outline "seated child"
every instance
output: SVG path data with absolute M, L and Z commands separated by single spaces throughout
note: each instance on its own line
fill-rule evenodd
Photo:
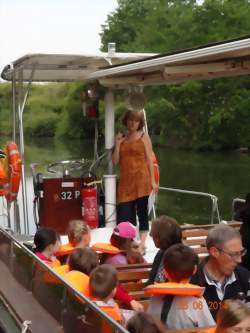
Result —
M 104 264 L 97 267 L 91 272 L 90 277 L 89 289 L 90 295 L 94 302 L 105 312 L 115 320 L 121 323 L 122 321 L 122 315 L 118 306 L 113 299 L 116 291 L 117 281 L 117 273 L 115 268 L 110 265 Z M 101 332 L 111 332 L 111 326 L 104 323 Z
M 166 331 L 164 325 L 158 320 L 157 320 L 149 314 L 147 313 L 141 312 L 136 314 L 128 321 L 126 326 L 127 330 L 131 333 L 165 333 Z
M 60 263 L 56 258 L 54 255 L 58 250 L 60 246 L 60 238 L 58 234 L 52 229 L 46 228 L 39 228 L 34 237 L 35 254 L 43 261 L 47 264 L 53 267 L 61 265 L 60 264 Z
M 218 313 L 216 318 L 217 326 L 214 333 L 220 333 L 243 332 L 250 332 L 250 308 L 246 304 L 239 300 L 227 300 L 221 303 L 221 307 Z
M 117 254 L 105 254 L 103 261 L 105 264 L 118 265 L 125 265 L 131 263 L 141 263 L 145 262 L 145 261 L 139 251 L 139 247 L 134 240 L 136 236 L 136 228 L 129 222 L 121 222 L 115 227 L 111 236 L 110 241 L 111 245 L 119 249 L 121 252 Z
M 68 266 L 68 273 L 65 275 L 65 279 L 74 286 L 78 290 L 84 291 L 85 295 L 88 295 L 88 292 L 86 292 L 85 284 L 86 278 L 80 275 L 83 274 L 89 276 L 93 269 L 97 267 L 99 263 L 99 258 L 97 254 L 89 248 L 80 249 L 82 248 L 78 248 L 73 251 L 69 257 Z M 118 284 L 116 290 L 114 298 L 120 301 L 127 306 L 130 306 L 133 310 L 138 311 L 143 311 L 143 306 L 138 302 L 132 298 L 122 286 L 121 284 Z M 81 273 L 81 274 L 76 273 L 76 271 Z M 80 283 L 82 279 L 83 283 Z M 57 269 L 60 270 L 60 268 Z
M 62 245 L 59 250 L 56 254 L 58 258 L 62 257 L 67 256 L 71 253 L 74 248 L 82 248 L 89 247 L 91 239 L 90 229 L 88 225 L 86 224 L 81 220 L 73 220 L 69 222 L 69 225 L 67 231 L 69 243 Z
M 89 248 L 75 248 L 69 257 L 68 266 L 69 272 L 65 274 L 65 279 L 76 289 L 81 292 L 86 296 L 89 296 L 89 276 L 92 270 L 98 266 L 99 262 L 99 258 L 97 254 Z
M 161 283 L 149 286 L 146 289 L 152 288 L 154 296 L 151 299 L 148 312 L 160 318 L 166 325 L 168 329 L 176 329 L 211 326 L 215 324 L 206 302 L 202 295 L 204 291 L 204 288 L 189 284 L 190 279 L 197 269 L 198 257 L 194 250 L 189 247 L 182 244 L 176 244 L 168 248 L 164 254 L 163 263 L 167 280 L 171 283 Z M 175 283 L 170 296 L 169 293 L 169 286 L 173 285 Z
M 75 248 L 69 257 L 68 263 L 69 267 L 69 271 L 79 271 L 87 275 L 90 275 L 91 271 L 99 265 L 99 258 L 97 254 L 92 249 L 88 248 Z

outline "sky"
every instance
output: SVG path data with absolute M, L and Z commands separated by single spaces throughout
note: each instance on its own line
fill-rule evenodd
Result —
M 0 70 L 12 61 L 26 54 L 35 53 L 49 53 L 90 54 L 98 52 L 101 44 L 100 39 L 101 25 L 105 23 L 108 14 L 115 10 L 117 6 L 117 0 L 0 0 Z

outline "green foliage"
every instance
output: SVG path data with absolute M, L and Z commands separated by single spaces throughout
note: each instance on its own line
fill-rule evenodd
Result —
M 130 52 L 136 51 L 145 52 L 169 52 L 176 50 L 238 37 L 248 34 L 250 30 L 250 0 L 206 0 L 202 1 L 188 0 L 134 0 L 120 0 L 116 11 L 109 15 L 101 33 L 102 43 L 102 49 L 104 50 L 108 42 L 117 42 L 117 51 Z M 172 144 L 183 147 L 201 150 L 214 149 L 230 149 L 242 146 L 249 146 L 250 131 L 246 128 L 250 117 L 249 111 L 250 105 L 249 77 L 238 77 L 231 79 L 220 79 L 209 81 L 188 82 L 181 85 L 149 88 L 145 89 L 148 101 L 146 106 L 151 132 L 159 135 L 158 142 L 162 144 Z
M 11 131 L 11 85 L 7 83 L 0 83 L 0 135 L 10 135 Z
M 147 118 L 151 133 L 155 135 L 157 142 L 164 145 L 173 145 L 198 150 L 232 149 L 242 146 L 250 146 L 250 132 L 248 126 L 250 119 L 250 86 L 249 77 L 236 77 L 205 81 L 190 81 L 183 84 L 163 87 L 149 87 L 144 89 L 147 97 Z M 118 8 L 108 16 L 107 20 L 102 27 L 101 38 L 101 49 L 105 50 L 108 42 L 116 42 L 118 52 L 168 52 L 237 37 L 248 34 L 250 30 L 250 0 L 244 0 L 143 0 L 118 0 Z M 24 114 L 24 125 L 25 133 L 34 137 L 48 136 L 65 137 L 71 139 L 92 138 L 94 134 L 94 122 L 82 116 L 82 108 L 81 91 L 85 88 L 81 82 L 70 84 L 33 84 Z M 11 130 L 11 85 L 7 83 L 0 83 L 0 135 L 9 135 Z M 116 110 L 117 131 L 123 129 L 119 121 L 125 108 L 123 95 L 116 94 Z M 104 128 L 104 103 L 100 102 L 99 106 L 100 114 L 100 128 Z

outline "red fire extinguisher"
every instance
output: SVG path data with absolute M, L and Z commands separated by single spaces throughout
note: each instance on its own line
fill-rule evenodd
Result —
M 84 222 L 89 225 L 89 227 L 93 229 L 98 227 L 98 215 L 97 194 L 97 190 L 96 186 L 88 187 L 90 186 L 85 186 L 85 187 L 81 189 L 82 209 L 82 217 Z

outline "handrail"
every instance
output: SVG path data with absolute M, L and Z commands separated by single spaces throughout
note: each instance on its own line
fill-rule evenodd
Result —
M 159 189 L 159 190 L 170 191 L 180 193 L 195 195 L 209 197 L 212 201 L 212 205 L 211 220 L 211 224 L 213 224 L 214 218 L 214 214 L 216 213 L 218 221 L 219 222 L 221 221 L 219 211 L 218 204 L 218 200 L 217 196 L 214 195 L 209 193 L 203 192 L 193 191 L 180 189 L 164 187 L 160 186 Z
M 67 289 L 74 293 L 78 298 L 88 304 L 89 307 L 97 313 L 101 317 L 108 321 L 111 325 L 117 329 L 119 329 L 119 332 L 126 333 L 128 333 L 128 331 L 116 321 L 112 318 L 110 317 L 92 301 L 82 293 L 81 293 L 77 290 L 71 285 L 61 276 L 55 272 L 52 268 L 47 265 L 31 251 L 6 231 L 0 226 L 0 233 L 4 234 L 5 236 L 13 242 L 17 244 L 27 255 L 31 257 L 37 262 L 47 271 L 59 280 L 63 285 L 67 287 Z

